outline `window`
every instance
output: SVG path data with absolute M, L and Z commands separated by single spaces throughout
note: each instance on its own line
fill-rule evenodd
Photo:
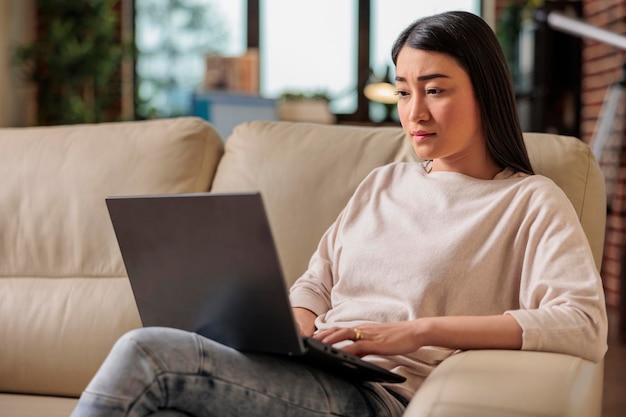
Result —
M 341 113 L 351 113 L 356 109 L 357 39 L 358 32 L 357 25 L 358 0 L 323 0 L 309 1 L 277 0 L 261 0 L 260 5 L 259 25 L 260 29 L 260 82 L 261 94 L 267 97 L 279 97 L 284 93 L 288 92 L 310 95 L 321 93 L 333 98 L 330 110 Z
M 376 75 L 383 76 L 389 66 L 394 79 L 395 75 L 390 55 L 393 43 L 401 31 L 411 23 L 421 17 L 452 10 L 465 10 L 480 15 L 480 0 L 447 0 L 425 1 L 399 0 L 372 0 L 371 37 L 370 53 L 371 57 L 371 67 Z

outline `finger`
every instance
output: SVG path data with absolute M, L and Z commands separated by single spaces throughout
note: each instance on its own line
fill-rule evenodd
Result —
M 338 328 L 329 330 L 320 335 L 320 340 L 325 343 L 329 344 L 333 344 L 347 340 L 354 341 L 356 334 L 354 330 L 350 328 Z
M 329 329 L 323 330 L 318 332 L 313 335 L 313 338 L 320 340 L 321 340 L 329 335 L 343 329 L 336 327 L 334 327 Z
M 358 341 L 348 345 L 342 347 L 342 350 L 353 355 L 360 357 L 376 353 L 377 344 L 374 342 L 362 339 Z

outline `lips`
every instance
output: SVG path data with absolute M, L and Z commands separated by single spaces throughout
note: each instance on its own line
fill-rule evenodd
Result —
M 434 132 L 430 132 L 419 130 L 420 131 L 416 131 L 412 132 L 412 135 L 414 142 L 421 142 L 426 140 L 432 136 L 436 135 L 435 134 Z

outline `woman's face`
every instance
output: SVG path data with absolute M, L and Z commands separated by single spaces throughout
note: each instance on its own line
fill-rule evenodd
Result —
M 485 138 L 481 124 L 480 112 L 469 76 L 454 58 L 446 54 L 403 46 L 398 56 L 396 68 L 396 85 L 399 97 L 398 104 L 398 111 L 403 128 L 411 141 L 416 154 L 423 159 L 433 160 L 433 170 L 439 169 L 463 172 L 463 165 L 489 162 Z

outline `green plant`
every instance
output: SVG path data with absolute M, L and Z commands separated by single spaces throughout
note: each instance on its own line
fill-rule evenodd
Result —
M 36 0 L 39 27 L 37 39 L 31 44 L 17 46 L 14 51 L 14 64 L 21 69 L 25 77 L 37 86 L 37 119 L 39 125 L 66 124 L 106 121 L 117 118 L 116 108 L 120 100 L 121 92 L 119 74 L 124 52 L 118 29 L 118 15 L 115 11 L 115 6 L 121 0 Z
M 298 91 L 286 91 L 281 94 L 279 98 L 283 100 L 322 100 L 329 101 L 331 100 L 328 93 L 324 91 L 302 92 Z

